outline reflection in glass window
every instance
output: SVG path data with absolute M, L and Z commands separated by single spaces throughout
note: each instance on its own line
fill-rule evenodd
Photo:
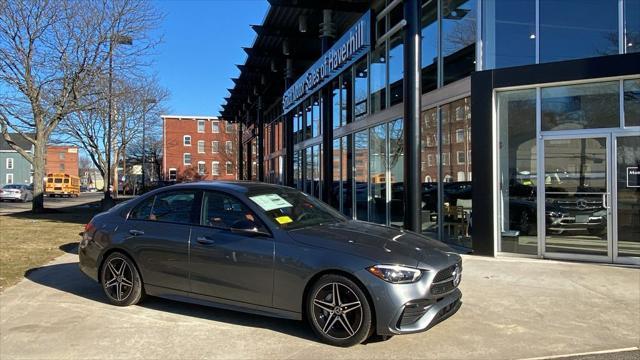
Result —
M 359 220 L 368 221 L 368 191 L 369 173 L 368 164 L 369 154 L 368 131 L 363 131 L 355 134 L 354 137 L 354 177 L 354 191 L 356 200 L 355 201 L 356 205 L 355 218 Z
M 500 246 L 500 251 L 530 254 L 537 254 L 537 220 L 536 183 L 537 166 L 536 133 L 536 93 L 534 89 L 501 92 L 497 93 L 497 113 L 500 144 L 499 166 L 500 176 L 500 230 L 502 234 Z
M 339 79 L 331 82 L 332 110 L 332 119 L 333 129 L 339 128 L 343 125 L 341 117 L 340 83 Z
M 618 31 L 618 0 L 539 0 L 540 14 L 540 62 L 548 62 L 607 55 L 618 53 L 619 44 Z
M 318 96 L 314 96 L 312 99 L 312 118 L 313 116 L 312 123 L 312 137 L 316 137 L 320 135 L 321 130 L 320 128 L 321 124 L 320 113 L 321 104 L 321 100 Z
M 640 52 L 640 0 L 625 0 L 624 4 L 625 4 L 624 12 L 625 16 L 624 21 L 624 42 L 626 50 L 626 53 Z
M 355 67 L 354 82 L 354 118 L 356 121 L 364 118 L 367 114 L 368 85 L 368 76 L 367 61 L 365 57 L 363 60 L 358 63 Z
M 426 159 L 427 163 L 426 168 L 421 168 L 422 187 L 421 208 L 422 232 L 435 237 L 438 231 L 437 225 L 438 219 L 438 186 L 437 182 L 433 182 L 433 179 L 438 179 L 435 159 L 437 151 L 434 140 L 436 136 L 437 124 L 437 108 L 433 108 L 427 110 L 422 113 L 421 130 L 421 159 Z
M 353 135 L 348 135 L 341 138 L 342 157 L 341 165 L 342 169 L 341 171 L 342 177 L 341 181 L 342 185 L 342 192 L 343 196 L 342 201 L 342 212 L 351 219 L 353 216 L 353 172 L 350 170 L 353 169 L 353 152 L 351 151 L 353 146 Z
M 470 75 L 475 69 L 476 16 L 477 10 L 477 5 L 475 0 L 464 1 L 456 0 L 442 0 L 442 46 L 443 68 L 444 77 L 443 82 L 445 85 Z
M 640 79 L 634 79 L 630 80 L 624 80 L 624 106 L 625 122 L 625 126 L 640 126 Z
M 403 60 L 403 43 L 404 31 L 399 31 L 398 34 L 394 35 L 390 41 L 389 60 L 389 82 L 390 106 L 401 103 L 403 99 L 403 71 L 404 67 Z
M 370 151 L 369 156 L 370 182 L 369 181 L 370 193 L 369 214 L 370 216 L 369 221 L 381 224 L 386 224 L 386 196 L 385 187 L 387 171 L 386 154 L 386 137 L 387 125 L 384 124 L 370 129 L 369 146 Z
M 352 76 L 352 69 L 348 69 L 342 74 L 340 78 L 341 84 L 341 103 L 340 107 L 341 111 L 341 124 L 344 125 L 352 122 L 353 99 Z
M 342 158 L 341 139 L 333 139 L 332 148 L 332 164 L 333 168 L 332 177 L 332 189 L 333 189 L 331 202 L 337 210 L 342 211 L 342 204 L 340 196 L 342 192 L 342 185 L 343 185 L 341 181 L 342 177 L 341 173 L 342 169 L 341 163 L 343 159 Z
M 304 138 L 305 140 L 311 138 L 312 136 L 313 121 L 312 108 L 311 99 L 310 99 L 306 101 L 305 102 L 305 113 L 304 134 Z
M 487 19 L 483 23 L 483 42 L 485 58 L 484 69 L 490 69 L 523 65 L 535 63 L 535 51 L 536 39 L 535 28 L 536 0 L 483 0 L 482 4 L 483 8 L 483 19 Z
M 618 81 L 542 88 L 541 92 L 542 112 L 542 131 L 557 130 L 582 129 L 614 127 L 619 127 L 620 110 L 619 105 L 619 85 Z
M 372 52 L 371 57 L 370 73 L 371 73 L 370 85 L 371 101 L 371 112 L 373 113 L 382 110 L 386 108 L 386 47 L 382 45 Z
M 421 41 L 422 59 L 422 92 L 428 92 L 437 88 L 437 61 L 438 37 L 437 14 L 437 0 L 422 0 L 421 23 L 422 28 L 421 33 L 422 37 Z
M 402 118 L 389 123 L 389 161 L 388 159 L 390 177 L 389 181 L 391 190 L 391 198 L 389 206 L 389 217 L 390 225 L 400 227 L 404 226 L 404 140 L 403 125 Z

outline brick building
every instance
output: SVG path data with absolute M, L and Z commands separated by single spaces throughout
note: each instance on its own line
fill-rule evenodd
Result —
M 213 180 L 232 180 L 237 179 L 237 158 L 236 154 L 237 144 L 237 132 L 236 125 L 216 117 L 163 115 L 163 172 L 165 180 L 174 181 Z
M 74 146 L 58 145 L 47 145 L 47 154 L 45 162 L 45 174 L 54 173 L 61 173 L 78 176 L 79 174 L 79 166 L 78 147 Z

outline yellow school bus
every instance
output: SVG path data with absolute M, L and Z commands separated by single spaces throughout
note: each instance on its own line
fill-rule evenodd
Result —
M 80 178 L 77 176 L 60 173 L 51 173 L 47 175 L 45 193 L 50 197 L 60 196 L 69 197 L 78 197 L 80 193 Z

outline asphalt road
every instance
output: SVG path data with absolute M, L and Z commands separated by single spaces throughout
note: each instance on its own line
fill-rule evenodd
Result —
M 88 192 L 89 193 L 81 193 L 79 197 L 75 198 L 45 197 L 44 203 L 46 208 L 63 208 L 81 205 L 99 201 L 104 197 L 103 193 L 99 192 L 92 193 Z M 0 204 L 0 215 L 5 214 L 27 211 L 31 209 L 31 202 L 25 202 L 27 203 L 2 201 Z

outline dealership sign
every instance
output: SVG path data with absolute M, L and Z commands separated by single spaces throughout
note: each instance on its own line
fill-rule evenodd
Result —
M 638 167 L 627 167 L 627 187 L 640 187 L 640 168 Z
M 368 11 L 317 61 L 290 87 L 286 90 L 283 96 L 283 108 L 285 113 L 297 105 L 315 90 L 323 86 L 338 75 L 343 69 L 351 65 L 359 58 L 368 51 L 370 44 L 370 11 Z

